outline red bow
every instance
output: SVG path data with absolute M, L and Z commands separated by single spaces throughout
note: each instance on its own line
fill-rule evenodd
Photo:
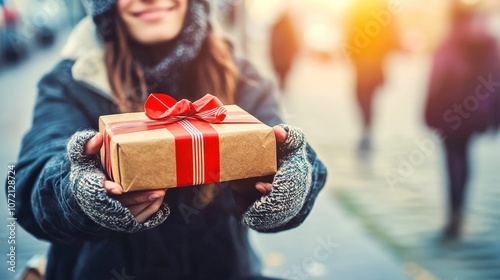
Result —
M 186 118 L 194 118 L 211 123 L 220 123 L 225 119 L 227 110 L 218 98 L 210 94 L 206 94 L 205 96 L 194 102 L 184 99 L 177 102 L 174 98 L 164 94 L 153 93 L 149 96 L 144 105 L 146 116 L 153 120 L 164 120 L 179 121 Z

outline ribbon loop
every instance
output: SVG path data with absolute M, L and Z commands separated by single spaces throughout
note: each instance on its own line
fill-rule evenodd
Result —
M 210 94 L 206 94 L 205 96 L 194 102 L 184 99 L 177 102 L 174 98 L 164 94 L 153 93 L 148 98 L 145 103 L 144 107 L 147 117 L 153 120 L 176 120 L 178 121 L 187 118 L 193 118 L 210 123 L 220 123 L 225 119 L 227 110 L 218 98 Z

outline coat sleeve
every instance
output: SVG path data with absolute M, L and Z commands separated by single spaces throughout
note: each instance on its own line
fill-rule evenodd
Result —
M 55 71 L 43 78 L 39 84 L 39 91 L 35 106 L 32 126 L 23 139 L 21 150 L 16 168 L 17 188 L 16 215 L 20 224 L 29 232 L 38 238 L 53 242 L 72 242 L 78 240 L 92 240 L 110 234 L 110 230 L 103 228 L 88 218 L 79 207 L 71 190 L 69 177 L 70 163 L 66 153 L 66 145 L 69 137 L 79 129 L 95 127 L 93 118 L 78 100 L 69 97 L 69 84 L 75 84 L 67 70 L 68 76 Z
M 240 65 L 240 80 L 238 94 L 236 100 L 238 105 L 268 125 L 272 126 L 283 123 L 280 113 L 280 109 L 279 100 L 273 85 L 271 82 L 260 77 L 255 68 L 249 62 L 243 61 L 239 63 Z M 312 177 L 310 191 L 307 195 L 305 202 L 299 213 L 288 222 L 280 227 L 269 230 L 266 232 L 278 232 L 294 228 L 302 224 L 309 214 L 320 191 L 325 185 L 327 174 L 327 170 L 311 146 L 307 144 L 308 159 L 312 167 Z M 252 179 L 239 182 L 237 187 L 232 187 L 239 216 L 261 195 L 253 187 L 256 181 Z M 269 182 L 273 178 L 267 178 Z

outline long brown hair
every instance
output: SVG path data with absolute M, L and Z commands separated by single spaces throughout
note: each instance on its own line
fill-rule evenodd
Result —
M 120 19 L 116 16 L 115 21 L 116 37 L 104 43 L 104 57 L 109 83 L 118 108 L 122 113 L 139 111 L 143 111 L 143 103 L 148 94 L 148 90 L 142 64 L 135 57 L 133 51 L 133 43 Z M 238 71 L 231 53 L 230 47 L 215 35 L 209 27 L 208 33 L 198 56 L 187 68 L 186 76 L 197 82 L 190 84 L 190 92 L 188 97 L 195 98 L 200 97 L 209 92 L 218 97 L 226 104 L 234 104 L 238 78 Z M 208 205 L 216 197 L 217 185 L 211 184 L 200 189 L 198 200 L 204 205 Z

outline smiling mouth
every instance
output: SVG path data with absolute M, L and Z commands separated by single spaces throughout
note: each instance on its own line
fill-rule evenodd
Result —
M 133 16 L 144 21 L 156 21 L 161 19 L 168 14 L 176 9 L 176 5 L 171 7 L 163 8 L 153 8 L 138 12 L 136 12 L 132 13 Z

